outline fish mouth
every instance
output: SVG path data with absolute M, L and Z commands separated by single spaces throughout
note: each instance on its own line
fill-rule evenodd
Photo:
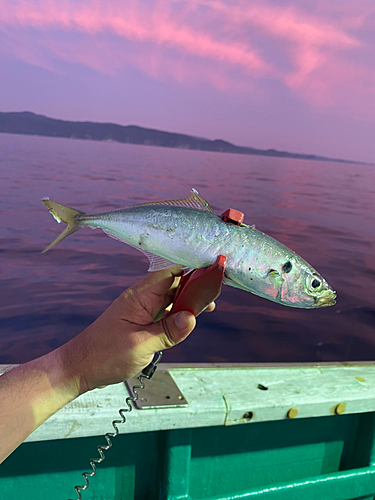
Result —
M 315 297 L 315 306 L 318 307 L 324 307 L 331 306 L 336 304 L 336 300 L 335 300 L 337 295 L 335 291 L 329 289 L 324 291 L 323 291 L 319 297 Z

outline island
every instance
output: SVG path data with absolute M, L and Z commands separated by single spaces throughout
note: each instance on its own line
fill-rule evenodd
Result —
M 266 150 L 247 147 L 237 146 L 229 142 L 220 139 L 212 140 L 187 135 L 140 127 L 133 125 L 124 126 L 111 123 L 68 121 L 52 118 L 26 111 L 24 112 L 0 112 L 0 133 L 20 134 L 101 141 L 112 141 L 122 143 L 164 147 L 216 152 L 291 158 L 310 160 L 330 161 L 363 164 L 363 162 L 331 158 L 309 154 L 292 153 L 273 149 Z

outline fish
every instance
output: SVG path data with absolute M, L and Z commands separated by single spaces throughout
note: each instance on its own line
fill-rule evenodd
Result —
M 67 224 L 62 233 L 41 252 L 45 253 L 66 237 L 86 226 L 94 229 L 99 228 L 110 236 L 142 251 L 149 259 L 149 271 L 156 271 L 180 265 L 187 271 L 207 267 L 213 264 L 219 255 L 227 257 L 223 283 L 286 306 L 309 309 L 335 305 L 336 293 L 319 273 L 300 256 L 283 244 L 252 226 L 242 223 L 238 225 L 225 220 L 214 212 L 210 204 L 193 188 L 185 199 L 137 204 L 120 210 L 90 215 L 82 211 L 68 207 L 46 198 L 41 200 L 56 220 Z

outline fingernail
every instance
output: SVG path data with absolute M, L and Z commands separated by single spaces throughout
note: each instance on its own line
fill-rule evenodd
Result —
M 189 325 L 189 319 L 185 311 L 180 311 L 175 317 L 175 322 L 178 328 L 182 330 L 183 329 L 187 328 Z

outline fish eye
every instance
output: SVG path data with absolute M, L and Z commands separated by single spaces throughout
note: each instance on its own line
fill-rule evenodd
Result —
M 289 261 L 288 261 L 283 265 L 282 270 L 282 272 L 287 273 L 289 273 L 291 271 L 292 267 L 292 263 Z
M 322 286 L 322 280 L 317 277 L 318 276 L 313 275 L 310 279 L 309 286 L 309 288 L 315 290 L 313 291 L 318 291 Z
M 321 282 L 317 279 L 316 278 L 312 280 L 311 286 L 314 288 L 318 288 L 320 286 Z

